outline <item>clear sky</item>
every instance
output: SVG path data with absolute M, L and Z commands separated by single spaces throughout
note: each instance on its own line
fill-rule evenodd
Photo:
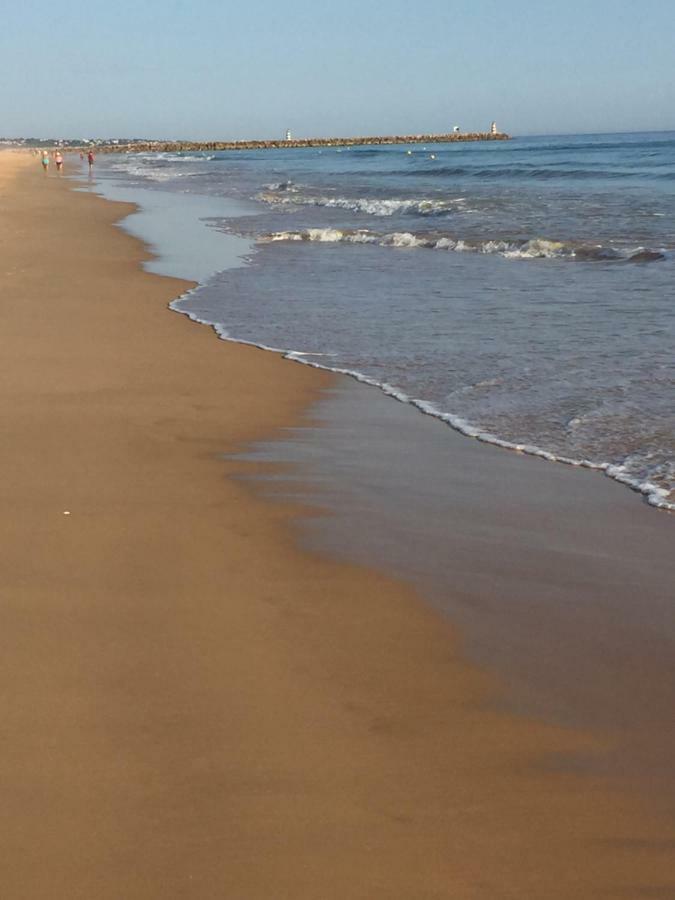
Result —
M 487 0 L 197 0 L 7 0 L 0 19 L 0 136 L 137 136 L 215 139 L 280 137 L 290 127 L 296 136 L 439 132 L 460 124 L 463 130 L 486 129 L 492 119 L 512 134 L 675 129 L 675 0 L 540 0 L 533 3 Z

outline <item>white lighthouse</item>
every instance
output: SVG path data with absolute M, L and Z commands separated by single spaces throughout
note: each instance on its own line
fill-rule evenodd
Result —
M 490 131 L 491 134 L 495 135 L 498 133 L 497 124 L 494 120 L 491 124 Z
M 292 139 L 292 133 L 290 129 L 289 128 L 286 132 L 286 136 L 285 137 L 286 141 L 291 141 Z

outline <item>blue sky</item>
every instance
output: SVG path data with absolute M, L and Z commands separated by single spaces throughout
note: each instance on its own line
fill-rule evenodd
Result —
M 127 135 L 205 139 L 216 138 L 279 137 L 289 127 L 299 136 L 445 131 L 457 123 L 465 130 L 486 128 L 492 119 L 513 134 L 675 129 L 675 0 L 595 0 L 512 4 L 504 0 L 309 0 L 231 2 L 227 0 L 61 0 L 10 2 L 0 21 L 0 135 L 99 136 Z

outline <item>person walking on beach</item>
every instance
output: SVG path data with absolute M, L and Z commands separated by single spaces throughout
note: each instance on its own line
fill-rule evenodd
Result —
M 89 169 L 91 173 L 95 158 L 93 151 L 89 150 L 87 157 Z
M 42 167 L 45 174 L 45 176 L 48 172 L 49 162 L 49 154 L 47 150 L 43 150 L 41 158 Z
M 63 165 L 63 158 L 61 153 L 58 149 L 55 153 L 54 157 L 57 169 L 57 173 L 60 175 L 62 173 Z

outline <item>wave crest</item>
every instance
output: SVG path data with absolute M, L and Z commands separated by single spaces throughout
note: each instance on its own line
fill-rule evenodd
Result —
M 367 244 L 399 248 L 417 248 L 500 255 L 505 258 L 525 260 L 542 259 L 562 259 L 582 261 L 614 261 L 643 263 L 663 260 L 667 257 L 664 251 L 640 247 L 620 249 L 610 246 L 571 243 L 538 238 L 513 240 L 499 239 L 480 240 L 459 238 L 447 234 L 402 232 L 380 233 L 366 229 L 348 230 L 329 228 L 311 228 L 295 231 L 281 231 L 262 235 L 258 240 L 264 243 L 277 242 L 303 242 Z
M 340 209 L 382 217 L 388 217 L 398 214 L 412 214 L 422 216 L 444 216 L 462 208 L 465 201 L 463 197 L 444 199 L 419 199 L 391 198 L 387 199 L 369 198 L 352 198 L 304 195 L 293 193 L 289 196 L 288 189 L 281 186 L 269 185 L 270 190 L 259 193 L 255 198 L 271 206 L 310 206 Z

